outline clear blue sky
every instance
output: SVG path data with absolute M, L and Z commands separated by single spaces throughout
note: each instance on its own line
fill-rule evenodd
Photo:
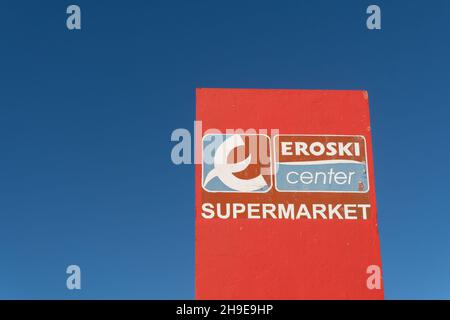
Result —
M 181 127 L 192 129 L 195 109 L 195 87 L 334 89 L 364 89 L 369 91 L 373 132 L 379 222 L 386 298 L 450 298 L 450 213 L 448 201 L 450 193 L 450 150 L 448 146 L 450 106 L 450 4 L 449 0 L 417 1 L 157 1 L 19 1 L 0 2 L 0 298 L 194 298 L 194 170 L 192 166 L 174 166 L 170 160 L 172 130 Z M 80 5 L 82 12 L 82 31 L 70 32 L 65 27 L 66 7 L 73 3 Z M 67 291 L 65 267 L 77 263 L 82 269 L 82 291 Z M 368 31 L 365 26 L 367 6 L 374 3 L 382 8 L 382 31 Z

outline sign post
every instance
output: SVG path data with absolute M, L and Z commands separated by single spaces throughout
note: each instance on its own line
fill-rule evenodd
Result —
M 380 248 L 378 235 L 373 160 L 367 91 L 217 89 L 197 89 L 196 119 L 202 122 L 202 138 L 197 140 L 200 163 L 196 164 L 196 299 L 382 299 L 384 295 L 382 287 L 369 285 L 372 270 L 381 270 Z

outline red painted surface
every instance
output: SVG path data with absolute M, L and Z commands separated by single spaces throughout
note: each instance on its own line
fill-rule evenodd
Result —
M 367 91 L 271 90 L 221 89 L 197 89 L 196 119 L 202 122 L 202 134 L 211 127 L 223 131 L 227 129 L 268 129 L 279 129 L 280 134 L 362 135 L 366 138 L 370 189 L 368 193 L 279 193 L 273 188 L 266 194 L 233 194 L 209 193 L 203 190 L 201 184 L 201 164 L 196 164 L 196 299 L 383 299 L 383 289 L 368 290 L 366 283 L 369 276 L 366 272 L 368 265 L 381 265 L 379 239 L 378 235 L 372 148 Z M 203 201 L 218 202 L 258 202 L 271 201 L 349 203 L 370 203 L 371 209 L 368 220 L 293 220 L 205 219 L 200 216 Z

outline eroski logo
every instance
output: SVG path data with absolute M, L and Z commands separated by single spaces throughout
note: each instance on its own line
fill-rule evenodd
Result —
M 270 138 L 262 134 L 208 134 L 203 137 L 202 144 L 202 185 L 205 190 L 209 192 L 238 192 L 245 193 L 266 192 L 271 188 L 272 182 L 272 174 L 270 156 Z
M 274 137 L 274 145 L 275 161 L 274 165 L 275 175 L 275 187 L 278 192 L 314 192 L 363 193 L 368 192 L 369 187 L 365 140 L 364 136 L 324 135 L 281 134 Z

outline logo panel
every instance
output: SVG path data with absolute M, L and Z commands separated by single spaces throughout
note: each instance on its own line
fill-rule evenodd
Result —
M 275 166 L 275 186 L 277 191 L 282 192 L 329 192 L 352 193 L 363 193 L 368 192 L 369 186 L 367 168 L 366 144 L 363 136 L 304 135 L 277 135 L 274 140 Z
M 263 193 L 269 191 L 272 185 L 272 172 L 270 148 L 270 140 L 267 135 L 259 134 L 206 134 L 202 140 L 202 188 L 209 192 L 259 193 Z

